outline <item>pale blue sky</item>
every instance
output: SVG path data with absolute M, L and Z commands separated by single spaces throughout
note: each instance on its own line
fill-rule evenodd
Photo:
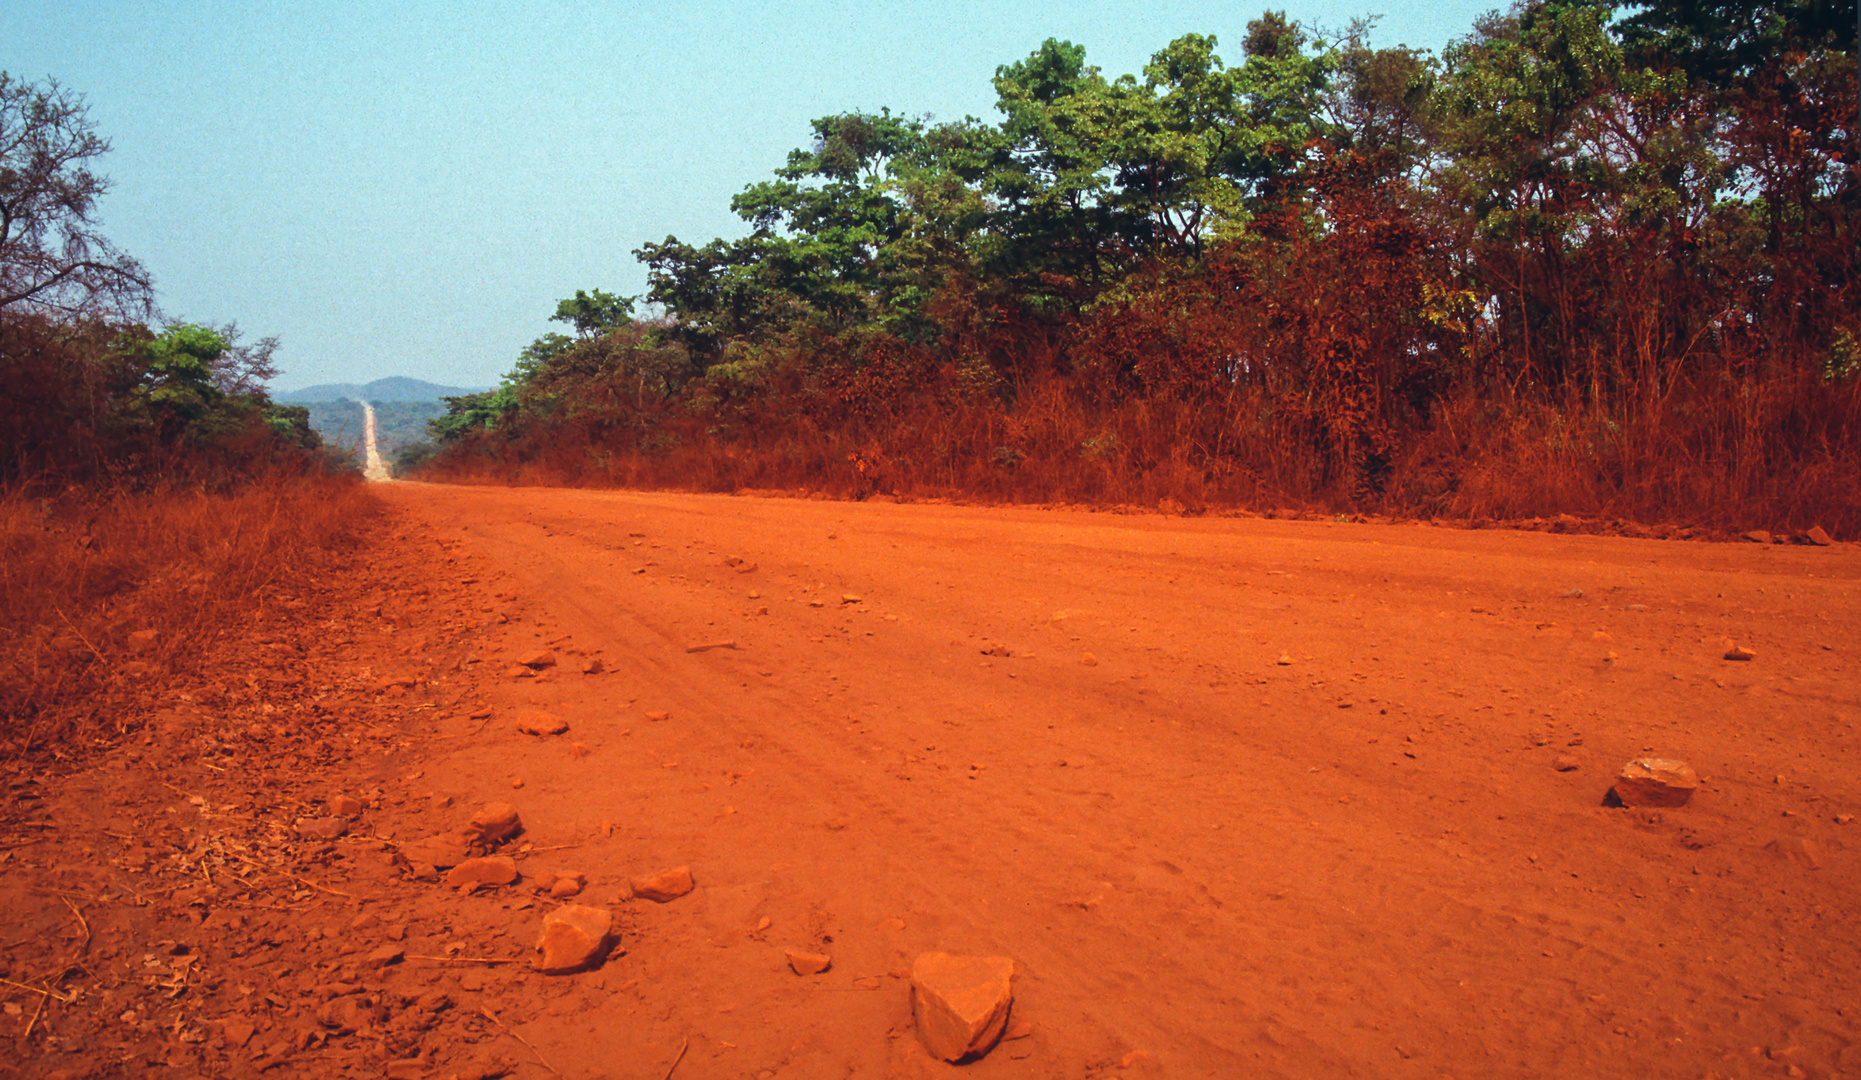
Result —
M 94 124 L 115 146 L 100 168 L 115 185 L 100 207 L 106 234 L 152 270 L 165 314 L 198 323 L 237 320 L 248 337 L 280 336 L 281 389 L 402 374 L 460 386 L 493 384 L 527 342 L 547 331 L 556 300 L 584 287 L 643 293 L 645 272 L 629 252 L 672 233 L 692 243 L 743 232 L 727 201 L 805 142 L 811 118 L 857 109 L 997 120 L 990 81 L 996 66 L 1023 58 L 1049 36 L 1078 42 L 1108 75 L 1139 71 L 1149 55 L 1183 32 L 1215 33 L 1228 60 L 1238 63 L 1245 24 L 1266 5 L 1133 0 L 1021 3 L 686 2 L 678 5 L 324 0 L 307 3 L 9 0 L 0 6 L 0 69 L 32 81 L 51 76 L 87 97 Z M 1497 2 L 1452 0 L 1398 9 L 1384 0 L 1286 0 L 1288 15 L 1325 28 L 1381 13 L 1375 43 L 1438 50 Z

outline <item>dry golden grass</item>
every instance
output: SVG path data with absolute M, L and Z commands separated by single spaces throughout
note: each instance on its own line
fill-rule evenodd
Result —
M 1515 522 L 1571 514 L 1612 532 L 1633 524 L 1665 534 L 1679 528 L 1720 536 L 1756 528 L 1788 533 L 1819 524 L 1842 539 L 1861 536 L 1861 386 L 1777 381 L 1732 399 L 1706 394 L 1678 401 L 1653 419 L 1592 402 L 1555 406 L 1464 392 L 1438 403 L 1428 421 L 1398 432 L 1381 490 L 1352 483 L 1273 397 L 1244 391 L 1203 405 L 1145 398 L 1093 407 L 1057 378 L 1022 386 L 1010 405 L 987 399 L 956 405 L 928 394 L 905 398 L 883 416 L 816 419 L 796 410 L 725 427 L 669 412 L 645 417 L 653 448 L 637 432 L 568 422 L 512 439 L 491 431 L 438 457 L 422 475 L 431 479 L 695 490 L 805 489 L 853 499 L 879 494 L 981 501 L 1249 509 Z
M 114 707 L 151 684 L 194 671 L 200 645 L 231 629 L 260 606 L 306 590 L 346 559 L 378 504 L 354 478 L 292 472 L 259 477 L 227 493 L 174 490 L 103 495 L 78 489 L 51 499 L 14 492 L 0 496 L 0 749 L 18 754 L 49 746 L 65 751 L 121 731 L 129 720 Z M 152 642 L 138 643 L 131 635 L 152 630 Z

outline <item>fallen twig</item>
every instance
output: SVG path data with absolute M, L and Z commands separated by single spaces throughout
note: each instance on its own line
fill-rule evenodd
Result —
M 563 1075 L 546 1060 L 536 1048 L 513 1029 L 504 1024 L 488 1007 L 480 1006 L 480 1013 L 489 1019 L 505 1033 L 526 1047 L 536 1058 L 539 1064 L 551 1073 L 559 1077 Z
M 91 652 L 99 662 L 107 664 L 107 660 L 94 644 L 84 635 L 60 609 L 55 607 L 55 611 L 68 627 Z
M 238 855 L 233 855 L 235 859 L 254 868 L 286 877 L 314 889 L 353 901 L 355 897 L 350 894 L 322 885 L 310 880 L 282 870 L 262 864 Z
M 681 1046 L 680 1051 L 666 1071 L 662 1080 L 670 1080 L 673 1073 L 682 1061 L 689 1047 L 689 1037 L 686 1037 Z
M 56 991 L 20 983 L 0 977 L 0 983 L 46 997 L 50 997 L 67 1004 L 72 998 L 66 996 L 62 996 Z
M 31 1032 L 43 1010 L 49 994 L 42 994 L 38 1003 L 21 1036 L 21 1041 L 29 1040 Z
M 112 882 L 113 887 L 117 888 L 127 893 L 145 907 L 154 902 L 129 884 L 119 879 Z
M 236 898 L 217 900 L 217 903 L 238 907 L 274 911 L 300 913 L 314 909 L 312 905 L 296 906 L 269 904 Z
M 84 940 L 78 951 L 80 956 L 86 951 L 94 938 L 88 923 L 81 911 L 69 896 L 60 896 L 60 898 L 71 911 L 78 920 L 84 933 Z

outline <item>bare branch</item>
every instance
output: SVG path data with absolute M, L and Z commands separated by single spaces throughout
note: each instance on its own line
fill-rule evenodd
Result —
M 86 163 L 110 151 L 109 143 L 93 130 L 83 98 L 49 79 L 42 85 L 17 80 L 0 70 L 0 313 L 9 309 L 67 316 L 110 315 L 147 316 L 153 308 L 148 273 L 135 259 L 117 250 L 96 228 L 93 214 L 96 202 L 108 189 L 108 180 L 90 171 Z

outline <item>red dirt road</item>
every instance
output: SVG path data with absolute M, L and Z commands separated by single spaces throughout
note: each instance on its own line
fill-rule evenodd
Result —
M 380 488 L 409 541 L 459 541 L 432 563 L 435 579 L 477 577 L 485 618 L 510 618 L 477 666 L 493 717 L 445 719 L 408 784 L 467 805 L 509 798 L 530 828 L 529 874 L 560 866 L 589 875 L 588 903 L 616 901 L 626 877 L 688 863 L 698 890 L 669 904 L 616 903 L 624 951 L 596 973 L 553 979 L 504 967 L 486 990 L 542 985 L 549 1004 L 516 1031 L 563 1076 L 660 1077 L 684 1044 L 677 1077 L 955 1076 L 911 1038 L 906 969 L 926 949 L 1009 956 L 1018 964 L 1015 1013 L 1034 1030 L 962 1070 L 973 1077 L 1861 1076 L 1861 824 L 1845 820 L 1861 809 L 1861 549 L 1758 547 L 1384 526 L 627 493 L 392 484 Z M 1639 755 L 1686 758 L 1706 780 L 1691 805 L 1657 812 L 1603 808 L 1614 771 Z M 518 734 L 507 711 L 522 704 L 559 712 L 572 726 L 556 739 Z M 564 663 L 541 681 L 503 678 L 515 656 L 550 642 Z M 804 979 L 786 969 L 784 947 L 830 952 L 832 971 Z M 1729 639 L 1756 652 L 1753 662 L 1724 661 Z M 603 659 L 606 674 L 580 675 L 582 655 Z

